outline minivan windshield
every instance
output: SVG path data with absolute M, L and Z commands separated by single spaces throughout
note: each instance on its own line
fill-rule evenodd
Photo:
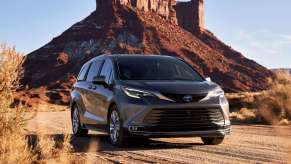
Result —
M 120 80 L 177 80 L 194 81 L 198 81 L 200 82 L 204 80 L 198 73 L 187 64 L 177 59 L 169 58 L 161 58 L 157 57 L 149 58 L 141 57 L 143 58 L 136 57 L 138 58 L 130 57 L 121 57 L 117 59 L 117 63 L 119 71 L 119 76 Z

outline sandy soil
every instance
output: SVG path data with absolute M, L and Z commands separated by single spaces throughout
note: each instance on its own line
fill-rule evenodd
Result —
M 74 154 L 88 163 L 199 163 L 284 163 L 291 163 L 291 127 L 278 127 L 263 125 L 233 125 L 232 134 L 226 137 L 225 141 L 222 145 L 216 146 L 205 146 L 199 138 L 182 138 L 160 139 L 151 139 L 143 141 L 129 141 L 133 144 L 125 148 L 115 148 L 110 145 L 106 135 L 93 132 L 87 137 L 78 138 L 72 137 L 72 142 L 75 152 Z M 70 116 L 69 112 L 41 112 L 36 114 L 34 118 L 28 122 L 27 127 L 28 133 L 32 134 L 38 129 L 44 130 L 47 134 L 60 139 L 65 134 L 71 134 Z M 33 114 L 28 112 L 28 116 Z

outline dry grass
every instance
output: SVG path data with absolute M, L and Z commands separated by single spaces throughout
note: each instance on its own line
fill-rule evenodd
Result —
M 64 163 L 70 163 L 71 159 L 70 153 L 71 151 L 70 140 L 70 136 L 65 136 L 62 142 L 55 141 L 52 138 L 41 133 L 35 134 L 36 138 L 33 145 L 29 142 L 28 142 L 31 138 L 27 136 L 27 134 L 24 129 L 26 121 L 27 121 L 24 116 L 26 107 L 25 105 L 12 105 L 14 102 L 14 94 L 16 90 L 19 86 L 18 80 L 22 73 L 21 65 L 23 60 L 22 55 L 18 53 L 15 49 L 8 46 L 4 44 L 0 44 L 0 144 L 0 163 L 38 163 L 47 162 L 55 163 L 59 162 Z
M 266 91 L 258 93 L 250 93 L 228 94 L 227 96 L 230 101 L 232 111 L 231 118 L 236 121 L 253 123 L 251 122 L 266 122 L 272 124 L 279 125 L 277 124 L 286 125 L 290 124 L 291 114 L 291 76 L 287 72 L 281 71 L 283 72 L 277 72 L 275 76 L 269 79 L 270 89 Z
M 275 78 L 271 79 L 269 79 L 269 82 L 271 86 L 270 90 L 263 92 L 261 97 L 258 98 L 258 106 L 260 113 L 265 120 L 273 124 L 277 124 L 281 122 L 281 120 L 286 119 L 291 119 L 291 76 L 286 72 L 282 71 L 277 73 L 276 74 Z
M 252 123 L 256 122 L 260 122 L 260 120 L 258 118 L 258 111 L 254 109 L 252 109 L 242 108 L 242 109 L 236 112 L 234 112 L 230 113 L 230 118 L 231 116 L 232 120 L 235 120 L 241 122 L 252 122 Z

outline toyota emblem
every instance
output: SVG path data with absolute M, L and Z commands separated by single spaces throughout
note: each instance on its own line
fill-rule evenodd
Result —
M 192 102 L 193 101 L 193 97 L 191 95 L 187 95 L 183 97 L 183 101 L 188 102 Z

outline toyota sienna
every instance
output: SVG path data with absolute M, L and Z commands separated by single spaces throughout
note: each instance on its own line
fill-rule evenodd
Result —
M 205 79 L 194 69 L 180 58 L 165 56 L 143 55 L 103 55 L 95 58 L 84 64 L 72 89 L 71 96 L 71 111 L 72 127 L 74 135 L 81 136 L 88 134 L 88 130 L 95 130 L 108 132 L 111 143 L 116 146 L 120 146 L 127 142 L 130 143 L 132 137 L 201 137 L 204 144 L 215 145 L 222 143 L 225 136 L 230 133 L 229 105 L 222 89 L 216 84 L 209 79 Z

